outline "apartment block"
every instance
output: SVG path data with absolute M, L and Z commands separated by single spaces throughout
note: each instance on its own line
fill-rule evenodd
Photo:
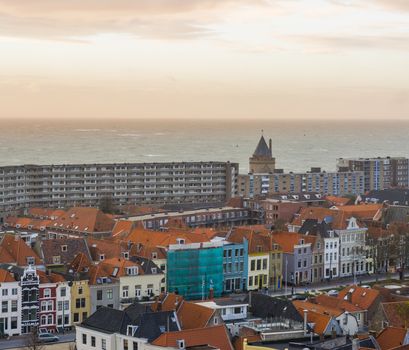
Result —
M 341 158 L 337 160 L 337 168 L 342 171 L 357 171 L 364 172 L 365 191 L 389 189 L 393 187 L 400 187 L 407 188 L 409 184 L 409 159 L 402 157 L 378 157 L 376 158 Z
M 222 203 L 236 195 L 237 189 L 238 163 L 225 162 L 185 162 L 173 163 L 164 163 L 83 164 L 61 165 L 29 165 L 0 167 L 0 213 L 12 212 L 24 208 L 36 206 L 41 207 L 97 206 L 101 198 L 111 198 L 116 205 L 128 204 L 211 203 Z

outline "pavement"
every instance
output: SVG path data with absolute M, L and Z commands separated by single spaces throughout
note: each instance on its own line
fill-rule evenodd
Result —
M 23 335 L 19 336 L 14 336 L 8 339 L 1 339 L 0 342 L 0 348 L 1 350 L 6 349 L 22 349 L 26 347 L 27 341 L 27 335 Z M 57 342 L 45 344 L 47 349 L 50 345 L 55 345 L 59 344 L 61 345 L 57 348 L 62 348 L 61 344 L 75 342 L 75 332 L 67 332 L 64 334 L 57 334 L 57 336 L 61 339 Z

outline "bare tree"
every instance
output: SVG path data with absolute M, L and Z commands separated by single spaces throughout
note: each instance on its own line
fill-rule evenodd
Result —
M 32 331 L 26 338 L 25 345 L 25 349 L 28 350 L 44 350 L 44 346 L 41 342 L 39 338 L 39 335 L 38 330 L 35 326 Z

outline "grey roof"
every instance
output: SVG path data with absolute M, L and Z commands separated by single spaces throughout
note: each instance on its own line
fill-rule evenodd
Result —
M 150 259 L 142 257 L 136 256 L 131 256 L 130 259 L 130 261 L 138 263 L 139 265 L 142 269 L 145 275 L 154 274 L 153 272 L 152 271 L 153 268 L 156 268 L 156 272 L 155 274 L 163 274 L 162 270 Z
M 390 224 L 395 222 L 408 223 L 409 221 L 409 207 L 405 206 L 390 206 L 383 210 L 384 211 L 383 215 L 383 219 L 382 219 L 384 224 Z
M 248 297 L 247 301 L 249 302 L 251 308 L 251 312 L 254 316 L 262 318 L 278 318 L 300 322 L 303 322 L 303 318 L 298 312 L 294 306 L 291 301 L 285 299 L 275 298 L 264 294 L 251 292 L 251 297 Z
M 331 223 L 327 223 L 324 219 L 321 223 L 320 221 L 319 223 L 317 219 L 306 219 L 301 227 L 298 232 L 299 233 L 307 235 L 315 235 L 320 234 L 322 238 L 323 237 L 328 238 L 330 237 L 329 231 L 333 230 L 331 229 Z M 338 237 L 337 233 L 333 232 L 334 237 Z
M 390 204 L 409 206 L 409 189 L 387 189 L 385 190 L 374 190 L 369 192 L 365 195 L 361 196 L 362 200 L 369 203 L 382 203 L 387 202 Z
M 60 256 L 60 265 L 65 265 L 71 263 L 78 253 L 84 253 L 90 261 L 92 260 L 87 244 L 86 240 L 82 238 L 62 238 L 60 239 L 50 239 L 41 241 L 41 251 L 42 257 L 46 265 L 54 265 L 53 256 Z M 63 245 L 65 250 L 62 249 Z
M 263 136 L 262 135 L 257 146 L 253 154 L 253 156 L 264 157 L 271 157 L 271 151 L 268 146 Z
M 344 336 L 331 339 L 314 341 L 312 344 L 308 341 L 302 342 L 290 342 L 288 348 L 289 350 L 303 349 L 306 347 L 313 350 L 352 350 L 353 346 L 353 340 L 346 336 Z M 361 339 L 356 339 L 358 348 L 369 348 L 378 350 L 380 349 L 379 345 L 376 340 L 372 335 L 367 338 Z
M 143 308 L 138 307 L 126 308 L 124 311 L 106 307 L 100 307 L 88 318 L 82 322 L 81 326 L 87 328 L 93 329 L 101 332 L 110 334 L 115 333 L 127 334 L 127 330 L 128 326 L 137 326 L 134 337 L 147 339 L 150 342 L 157 338 L 163 333 L 169 331 L 179 331 L 180 329 L 175 311 L 151 312 L 143 312 Z

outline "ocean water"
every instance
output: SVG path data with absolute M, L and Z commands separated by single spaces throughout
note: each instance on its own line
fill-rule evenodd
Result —
M 385 121 L 298 121 L 250 120 L 246 121 L 224 120 L 69 120 L 58 121 L 42 120 L 0 120 L 0 165 L 122 162 L 202 161 L 230 161 L 240 163 L 240 173 L 248 172 L 248 159 L 255 149 L 262 131 L 266 139 L 272 138 L 273 154 L 276 158 L 277 167 L 290 171 L 304 171 L 313 166 L 319 166 L 326 170 L 335 170 L 337 157 L 409 156 L 409 122 L 389 120 Z

